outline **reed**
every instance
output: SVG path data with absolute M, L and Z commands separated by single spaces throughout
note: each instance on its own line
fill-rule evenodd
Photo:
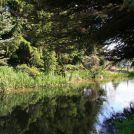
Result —
M 5 89 L 7 90 L 23 88 L 36 88 L 43 87 L 49 85 L 51 86 L 56 85 L 64 84 L 66 81 L 66 79 L 61 76 L 49 74 L 45 75 L 46 74 L 42 73 L 40 75 L 33 77 L 26 73 L 21 71 L 15 70 L 13 68 L 9 67 L 0 67 L 0 89 L 5 90 Z
M 102 81 L 112 80 L 119 79 L 126 79 L 134 77 L 134 72 L 129 72 L 125 73 L 121 72 L 112 72 L 101 69 L 93 71 L 89 70 L 78 70 L 70 71 L 66 72 L 66 74 L 64 78 L 62 75 L 53 74 L 55 73 L 46 74 L 42 72 L 41 72 L 37 75 L 32 75 L 32 76 L 28 73 L 17 69 L 17 70 L 11 67 L 6 66 L 4 67 L 1 66 L 0 69 L 0 90 L 5 91 L 5 90 L 20 89 L 25 89 L 29 88 L 34 89 L 46 87 L 63 87 L 63 86 L 68 84 L 69 83 L 78 84 L 83 81 L 85 80 L 89 83 L 93 81 L 93 80 Z M 94 77 L 95 75 L 95 79 Z

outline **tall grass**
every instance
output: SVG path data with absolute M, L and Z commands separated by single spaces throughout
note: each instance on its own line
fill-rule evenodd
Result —
M 99 79 L 99 76 L 103 76 L 103 80 L 121 79 L 127 78 L 129 77 L 133 77 L 134 75 L 133 75 L 134 73 L 132 72 L 124 73 L 112 72 L 104 70 L 100 68 L 99 70 L 78 70 L 70 71 L 66 72 L 66 77 L 64 77 L 60 75 L 50 74 L 46 74 L 42 72 L 38 75 L 36 76 L 32 76 L 25 72 L 19 70 L 15 70 L 14 68 L 5 66 L 7 67 L 0 67 L 0 90 L 4 90 L 3 91 L 6 89 L 7 90 L 23 88 L 34 88 L 49 87 L 62 86 L 70 82 L 71 81 L 78 82 L 76 81 L 87 79 L 85 80 L 91 80 L 95 74 Z M 87 81 L 89 82 L 91 81 Z
M 26 73 L 21 71 L 14 70 L 13 68 L 9 67 L 0 67 L 0 89 L 6 89 L 10 90 L 10 89 L 27 88 L 34 88 L 41 87 L 49 85 L 64 84 L 66 82 L 65 78 L 61 77 L 63 76 L 46 75 L 42 73 L 39 75 L 35 77 L 33 77 Z
M 102 76 L 104 81 L 106 80 L 121 79 L 134 77 L 134 72 L 129 72 L 125 73 L 121 72 L 113 72 L 105 70 L 101 68 L 97 70 L 85 70 L 73 71 L 72 73 L 70 72 L 69 71 L 68 76 L 72 76 L 71 79 L 75 79 L 79 78 L 84 79 L 91 79 L 95 77 L 97 81 L 98 79 L 99 81 L 100 76 Z

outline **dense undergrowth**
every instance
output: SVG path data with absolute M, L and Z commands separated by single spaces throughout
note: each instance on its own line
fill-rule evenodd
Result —
M 47 85 L 64 84 L 66 81 L 63 77 L 58 75 L 56 76 L 50 74 L 46 76 L 45 74 L 41 73 L 36 76 L 32 76 L 30 75 L 26 72 L 20 71 L 21 70 L 16 70 L 10 67 L 0 67 L 0 88 L 3 89 L 12 89 L 27 88 L 31 88 L 42 87 Z
M 46 74 L 42 72 L 40 72 L 34 68 L 28 68 L 26 71 L 25 68 L 19 67 L 15 68 L 4 66 L 6 67 L 0 67 L 0 89 L 3 90 L 8 90 L 26 88 L 33 88 L 50 87 L 61 86 L 65 85 L 69 83 L 77 83 L 85 81 L 90 82 L 96 80 L 101 81 L 105 81 L 115 79 L 121 79 L 131 77 L 133 76 L 133 72 L 126 73 L 122 73 L 112 72 L 104 70 L 101 68 L 97 70 L 81 70 L 67 71 L 65 74 L 65 76 L 60 75 L 51 73 L 50 74 Z

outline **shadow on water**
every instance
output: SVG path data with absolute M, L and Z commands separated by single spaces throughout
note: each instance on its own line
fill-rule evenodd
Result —
M 89 134 L 91 129 L 93 128 L 93 124 L 95 123 L 97 112 L 99 111 L 99 107 L 97 101 L 96 102 L 97 96 L 97 91 L 92 91 L 86 87 L 81 92 L 80 90 L 78 94 L 66 95 L 58 95 L 51 97 L 49 97 L 45 96 L 37 100 L 36 103 L 32 104 L 28 103 L 28 104 L 21 103 L 21 105 L 15 106 L 10 112 L 5 115 L 0 116 L 0 134 Z M 34 99 L 34 97 L 35 97 L 39 98 L 34 94 L 28 100 Z

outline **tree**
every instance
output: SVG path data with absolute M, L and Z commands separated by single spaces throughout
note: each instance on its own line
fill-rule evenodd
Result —
M 2 65 L 6 65 L 8 60 L 14 51 L 16 50 L 17 46 L 17 33 L 15 36 L 15 32 L 16 26 L 15 19 L 11 16 L 10 12 L 6 11 L 3 8 L 0 14 L 0 64 Z
M 44 61 L 44 68 L 46 73 L 52 73 L 52 74 L 56 71 L 57 67 L 57 61 L 56 54 L 54 50 L 51 50 L 47 51 L 49 50 L 44 50 L 43 54 L 44 52 L 44 59 L 43 57 Z
M 126 37 L 126 30 L 128 29 L 132 30 L 134 25 L 134 15 L 132 10 L 125 9 L 130 6 L 123 6 L 123 0 L 102 0 L 104 1 L 96 0 L 84 0 L 86 1 L 77 0 L 71 1 L 73 0 L 64 1 L 66 0 L 57 0 L 53 1 L 45 0 L 35 0 L 31 1 L 23 0 L 20 1 L 16 0 L 9 0 L 6 5 L 13 18 L 16 18 L 17 28 L 19 27 L 19 31 L 22 36 L 30 43 L 32 47 L 36 47 L 39 50 L 49 47 L 48 51 L 55 51 L 59 62 L 61 57 L 64 53 L 70 54 L 70 51 L 74 52 L 72 48 L 80 51 L 83 55 L 91 55 L 95 44 L 100 44 L 96 46 L 99 47 L 104 44 L 107 40 L 112 39 L 116 39 L 121 36 L 124 42 L 132 32 L 130 32 Z M 127 1 L 128 5 L 133 5 L 133 2 Z M 126 1 L 124 1 L 124 5 L 126 5 Z M 75 56 L 79 58 L 79 54 Z

